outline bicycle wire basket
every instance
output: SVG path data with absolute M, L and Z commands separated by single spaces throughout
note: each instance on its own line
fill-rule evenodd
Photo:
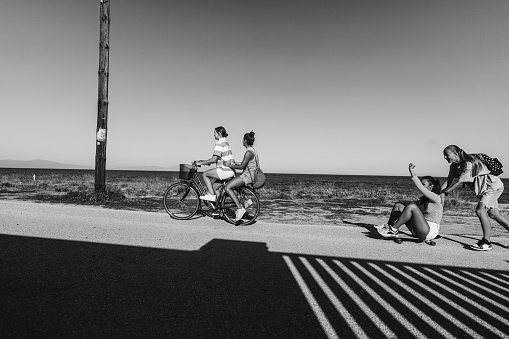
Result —
M 193 176 L 196 171 L 191 165 L 187 164 L 180 164 L 179 177 L 179 179 L 187 180 L 191 180 Z

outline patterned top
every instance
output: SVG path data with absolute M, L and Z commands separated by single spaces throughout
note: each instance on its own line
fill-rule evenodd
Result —
M 249 146 L 246 151 L 250 151 L 252 152 L 254 156 L 253 157 L 248 163 L 244 171 L 248 170 L 249 171 L 253 174 L 258 166 L 258 155 L 255 149 L 251 146 Z
M 252 183 L 255 173 L 257 167 L 258 157 L 256 150 L 251 146 L 249 146 L 246 151 L 246 152 L 250 151 L 254 155 L 252 159 L 248 162 L 247 166 L 244 169 L 241 175 L 241 177 L 244 181 L 247 184 Z
M 487 190 L 493 190 L 500 189 L 503 185 L 502 181 L 498 176 L 492 175 L 487 167 L 484 163 L 481 163 L 482 167 L 477 176 L 473 177 L 472 174 L 472 163 L 467 161 L 458 165 L 452 163 L 451 168 L 449 175 L 451 177 L 459 177 L 458 181 L 465 183 L 465 185 L 474 191 L 477 196 L 481 196 L 486 193 Z M 455 169 L 457 172 L 453 173 Z
M 224 164 L 229 161 L 234 161 L 234 158 L 229 144 L 226 140 L 226 138 L 221 138 L 216 142 L 213 154 L 213 156 L 218 156 L 219 158 L 218 162 L 217 163 L 217 167 L 230 170 L 231 169 Z

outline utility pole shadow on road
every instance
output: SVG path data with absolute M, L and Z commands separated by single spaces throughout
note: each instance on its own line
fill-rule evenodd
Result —
M 186 251 L 92 243 L 5 235 L 0 235 L 0 294 L 3 337 L 142 337 L 229 338 L 250 337 L 269 338 L 400 337 L 507 337 L 509 332 L 506 316 L 509 309 L 509 275 L 507 271 L 486 270 L 333 257 L 270 252 L 264 243 L 214 239 L 196 251 Z

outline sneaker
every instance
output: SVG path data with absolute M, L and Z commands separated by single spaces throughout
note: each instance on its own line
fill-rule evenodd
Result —
M 484 251 L 491 250 L 492 248 L 491 242 L 490 242 L 483 238 L 479 242 L 478 240 L 477 244 L 471 245 L 470 246 L 471 249 L 479 251 Z
M 251 199 L 249 199 L 245 201 L 244 204 L 244 208 L 248 208 L 253 203 Z
M 236 215 L 235 222 L 239 221 L 243 217 L 246 212 L 245 208 L 240 208 L 242 209 L 237 209 L 236 213 L 235 213 Z
M 398 237 L 398 235 L 399 231 L 397 229 L 393 229 L 392 227 L 388 225 L 388 227 L 380 228 L 377 229 L 379 234 L 386 238 L 393 238 Z
M 376 229 L 380 229 L 387 228 L 390 226 L 386 223 L 382 223 L 384 224 L 374 225 L 373 225 Z
M 200 196 L 201 201 L 202 200 L 205 200 L 215 202 L 216 200 L 216 196 L 212 194 L 208 193 L 210 194 L 203 195 L 205 196 Z

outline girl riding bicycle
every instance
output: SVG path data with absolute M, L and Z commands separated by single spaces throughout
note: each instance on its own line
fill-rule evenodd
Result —
M 215 202 L 216 198 L 219 194 L 214 187 L 213 184 L 216 180 L 224 180 L 235 176 L 235 172 L 230 167 L 234 160 L 234 158 L 229 143 L 225 140 L 228 135 L 224 127 L 220 126 L 215 128 L 214 135 L 216 142 L 213 154 L 211 158 L 207 160 L 198 160 L 193 162 L 198 166 L 216 164 L 216 167 L 202 173 L 203 179 L 209 193 L 200 197 L 200 199 Z
M 252 147 L 255 140 L 255 133 L 252 131 L 249 133 L 244 134 L 243 141 L 243 145 L 246 149 L 242 162 L 239 164 L 232 162 L 229 168 L 243 170 L 241 175 L 233 179 L 227 184 L 225 189 L 227 193 L 236 204 L 237 208 L 235 221 L 240 220 L 246 211 L 245 207 L 249 206 L 249 200 L 244 203 L 248 206 L 242 206 L 237 196 L 233 190 L 238 190 L 248 184 L 252 183 L 257 164 L 256 160 L 257 154 L 256 150 Z

